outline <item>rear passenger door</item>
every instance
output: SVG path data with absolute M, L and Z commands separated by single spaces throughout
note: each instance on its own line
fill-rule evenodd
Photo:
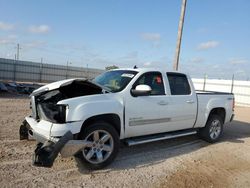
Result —
M 191 80 L 189 80 L 185 74 L 177 73 L 170 73 L 170 72 L 166 74 L 168 79 L 170 92 L 169 95 L 169 108 L 172 110 L 169 110 L 169 114 L 171 118 L 170 129 L 177 130 L 192 128 L 194 124 L 196 119 L 197 109 L 197 104 L 196 93 L 192 91 L 190 84 Z

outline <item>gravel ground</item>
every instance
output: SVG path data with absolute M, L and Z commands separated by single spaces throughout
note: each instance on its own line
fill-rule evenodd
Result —
M 1 187 L 103 187 L 207 187 L 250 187 L 250 108 L 237 107 L 235 121 L 225 126 L 224 135 L 222 139 L 219 143 L 211 145 L 201 140 L 195 136 L 191 136 L 130 147 L 122 147 L 118 156 L 114 162 L 108 167 L 102 170 L 92 172 L 87 170 L 82 166 L 73 158 L 64 158 L 58 157 L 52 168 L 45 168 L 33 167 L 31 164 L 31 157 L 36 143 L 33 141 L 19 141 L 19 127 L 25 116 L 30 114 L 29 105 L 29 99 L 24 96 L 13 96 L 0 94 L 0 183 Z

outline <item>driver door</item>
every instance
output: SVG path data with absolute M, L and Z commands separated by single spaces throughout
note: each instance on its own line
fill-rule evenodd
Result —
M 148 72 L 140 76 L 137 81 L 133 84 L 132 89 L 133 89 L 138 85 L 144 84 L 150 86 L 152 90 L 148 96 L 139 96 L 135 97 L 129 94 L 125 101 L 125 118 L 126 128 L 125 133 L 126 137 L 130 137 L 146 135 L 150 134 L 155 133 L 165 132 L 169 121 L 169 117 L 166 117 L 166 112 L 168 111 L 168 107 L 169 99 L 165 94 L 165 90 L 163 78 L 161 72 Z

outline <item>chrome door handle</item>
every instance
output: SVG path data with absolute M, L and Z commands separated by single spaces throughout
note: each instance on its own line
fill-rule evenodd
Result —
M 194 103 L 196 101 L 192 100 L 187 100 L 186 102 L 190 104 Z
M 161 105 L 167 105 L 169 103 L 165 101 L 159 101 L 158 104 Z

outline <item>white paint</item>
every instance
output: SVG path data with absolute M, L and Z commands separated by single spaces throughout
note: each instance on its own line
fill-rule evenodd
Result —
M 42 121 L 38 122 L 28 119 L 32 124 L 32 129 L 40 134 L 48 136 L 61 136 L 69 130 L 73 133 L 77 133 L 80 132 L 83 122 L 89 118 L 97 115 L 110 114 L 115 114 L 120 117 L 121 126 L 120 139 L 132 137 L 172 131 L 187 129 L 195 127 L 204 127 L 210 112 L 214 108 L 220 107 L 226 109 L 226 116 L 225 123 L 229 121 L 232 114 L 232 95 L 228 94 L 204 94 L 196 96 L 195 89 L 189 76 L 187 76 L 191 89 L 191 93 L 187 95 L 171 95 L 170 90 L 169 83 L 167 78 L 166 71 L 150 68 L 152 69 L 129 69 L 139 71 L 137 73 L 123 91 L 115 93 L 108 93 L 77 97 L 63 100 L 58 102 L 58 104 L 64 104 L 68 105 L 68 110 L 66 116 L 66 121 L 75 123 L 55 124 Z M 161 72 L 166 94 L 160 95 L 154 95 L 133 97 L 131 94 L 131 89 L 134 83 L 145 73 L 156 71 Z M 53 89 L 73 80 L 65 80 L 44 86 L 44 88 Z M 129 123 L 132 120 L 150 120 L 148 124 L 137 126 L 130 126 Z M 162 122 L 161 119 L 166 119 L 171 121 Z M 197 116 L 197 121 L 195 125 L 194 124 Z M 197 103 L 199 107 L 197 112 Z M 45 126 L 41 125 L 46 122 Z M 35 91 L 39 92 L 40 90 Z
M 148 92 L 152 91 L 152 90 L 150 86 L 141 84 L 141 85 L 136 86 L 135 90 L 142 91 L 148 91 Z

